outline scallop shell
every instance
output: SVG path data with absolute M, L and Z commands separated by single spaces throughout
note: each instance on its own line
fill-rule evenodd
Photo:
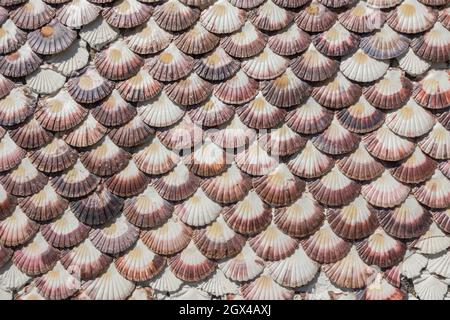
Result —
M 332 230 L 339 236 L 343 238 L 352 240 L 361 239 L 370 235 L 378 226 L 378 221 L 374 210 L 361 195 L 359 196 L 349 204 L 339 209 L 329 208 L 326 212 L 328 222 Z
M 382 77 L 389 68 L 389 64 L 387 60 L 378 60 L 371 57 L 365 53 L 362 49 L 358 49 L 354 54 L 344 57 L 341 63 L 340 67 L 340 71 L 348 78 L 355 81 L 362 82 L 370 82 L 378 79 Z
M 24 29 L 32 30 L 37 29 L 48 23 L 55 15 L 55 9 L 49 6 L 40 0 L 32 0 L 17 8 L 13 10 L 10 14 L 11 19 L 17 27 Z
M 41 295 L 47 299 L 52 300 L 57 300 L 66 299 L 73 295 L 78 290 L 81 285 L 79 280 L 72 275 L 58 262 L 53 269 L 48 272 L 42 276 L 36 279 L 35 283 L 38 291 Z
M 201 252 L 197 249 L 193 243 L 191 242 L 185 249 L 173 257 L 169 258 L 168 263 L 169 267 L 176 277 L 184 281 L 190 282 L 194 282 L 202 280 L 208 277 L 217 268 L 217 263 L 203 256 Z
M 27 34 L 16 26 L 12 20 L 9 19 L 2 23 L 0 28 L 1 32 L 0 39 L 0 53 L 5 54 L 10 53 L 18 49 L 26 42 Z
M 91 172 L 100 176 L 108 176 L 117 173 L 126 167 L 129 159 L 131 155 L 113 143 L 109 137 L 106 137 L 91 149 L 80 154 L 80 159 L 84 166 Z M 113 161 L 114 165 L 109 164 Z
M 349 155 L 342 158 L 337 161 L 337 166 L 339 167 L 340 171 L 350 178 L 363 181 L 370 180 L 378 176 L 382 173 L 384 169 L 383 165 L 371 157 L 370 155 L 361 143 L 358 147 L 354 152 Z
M 61 263 L 66 270 L 71 270 L 76 271 L 81 280 L 94 279 L 101 275 L 108 267 L 112 261 L 112 258 L 102 253 L 95 248 L 89 239 L 86 240 L 71 250 L 66 252 L 61 259 Z
M 290 299 L 294 296 L 294 292 L 276 283 L 271 277 L 266 275 L 263 275 L 258 278 L 252 282 L 244 284 L 240 289 L 244 299 L 251 300 L 281 300 Z
M 437 12 L 433 10 L 433 9 L 422 4 L 416 0 L 408 0 L 402 2 L 402 4 L 395 9 L 390 12 L 387 18 L 387 23 L 395 30 L 404 33 L 412 34 L 424 31 L 430 29 L 437 20 Z
M 449 158 L 450 150 L 450 144 L 447 142 L 450 138 L 450 134 L 438 121 L 429 134 L 421 140 L 418 144 L 422 151 L 428 155 L 434 158 L 439 159 L 445 159 Z
M 187 198 L 194 193 L 198 186 L 200 182 L 198 177 L 189 172 L 187 168 L 183 163 L 179 163 L 173 170 L 166 175 L 156 180 L 153 184 L 155 188 L 162 197 L 168 200 L 176 201 L 183 200 Z
M 160 274 L 149 281 L 149 285 L 153 288 L 162 292 L 168 292 L 172 293 L 177 291 L 181 286 L 183 282 L 174 275 L 170 270 L 170 268 L 166 267 Z
M 77 198 L 81 196 L 85 196 L 96 188 L 98 181 L 97 177 L 91 174 L 83 165 L 78 159 L 74 166 L 59 176 L 51 179 L 51 183 L 56 192 L 61 195 L 65 197 L 72 198 Z
M 112 81 L 103 78 L 97 71 L 94 67 L 90 66 L 79 76 L 71 79 L 67 82 L 67 89 L 70 94 L 76 102 L 85 103 L 92 103 L 97 102 L 108 96 L 113 90 L 115 85 Z
M 450 242 L 448 238 L 444 232 L 440 230 L 435 223 L 432 223 L 429 228 L 428 231 L 413 243 L 414 248 L 418 248 L 420 253 L 425 254 L 437 254 L 444 251 L 450 247 Z
M 211 81 L 222 81 L 229 78 L 235 74 L 239 70 L 240 64 L 239 62 L 231 57 L 220 47 L 218 47 L 213 51 L 200 60 L 196 62 L 195 70 L 198 75 L 206 80 Z
M 150 18 L 145 25 L 136 30 L 131 33 L 125 38 L 125 42 L 132 51 L 139 54 L 149 54 L 158 52 L 164 49 L 169 45 L 172 40 L 173 36 L 158 26 L 153 18 Z
M 261 94 L 257 94 L 259 95 L 249 103 L 244 106 L 238 108 L 236 111 L 240 118 L 243 123 L 252 128 L 259 129 L 263 129 L 275 127 L 283 121 L 286 112 L 283 110 L 274 106 L 267 101 Z
M 37 233 L 31 242 L 20 249 L 14 252 L 12 260 L 17 267 L 23 272 L 30 276 L 35 276 L 46 273 L 52 269 L 59 259 L 59 252 L 47 243 L 40 233 Z
M 337 17 L 336 13 L 328 9 L 327 7 L 316 1 L 313 1 L 303 10 L 296 15 L 295 20 L 296 24 L 302 29 L 308 32 L 322 32 L 329 29 L 335 22 Z
M 165 30 L 170 31 L 181 31 L 186 29 L 193 25 L 200 17 L 200 11 L 196 8 L 192 8 L 188 6 L 177 0 L 171 0 L 157 7 L 153 15 L 155 21 L 159 26 Z
M 142 24 L 148 20 L 153 10 L 153 8 L 136 0 L 117 0 L 111 7 L 107 7 L 102 11 L 102 15 L 106 22 L 112 26 L 118 28 L 132 28 Z
M 0 283 L 4 289 L 12 291 L 13 290 L 18 290 L 24 286 L 28 282 L 32 279 L 24 273 L 19 270 L 12 262 L 8 262 L 2 269 L 2 273 L 0 276 Z
M 220 34 L 224 34 L 231 33 L 238 30 L 244 23 L 245 17 L 245 11 L 235 7 L 225 0 L 219 0 L 207 9 L 201 13 L 200 17 L 200 21 L 203 26 L 209 31 L 213 33 Z
M 448 284 L 440 279 L 432 275 L 424 275 L 414 280 L 414 289 L 416 293 L 421 300 L 441 300 L 444 296 L 448 290 Z
M 248 17 L 257 28 L 261 30 L 268 31 L 276 31 L 285 28 L 293 19 L 293 15 L 291 12 L 286 10 L 275 4 L 272 0 L 269 0 L 264 2 L 261 6 L 252 10 L 249 14 Z
M 233 231 L 226 223 L 222 217 L 219 217 L 208 226 L 202 229 L 198 229 L 194 231 L 192 240 L 199 250 L 208 258 L 217 260 L 234 256 L 241 251 L 246 241 L 246 239 L 241 235 Z
M 64 76 L 57 72 L 50 69 L 42 68 L 27 76 L 26 81 L 27 85 L 37 94 L 45 94 L 47 95 L 56 93 L 60 89 L 64 86 L 66 79 Z
M 335 234 L 326 221 L 319 230 L 308 238 L 301 241 L 301 244 L 307 255 L 313 260 L 323 264 L 333 263 L 338 261 L 345 257 L 351 249 L 351 243 L 342 239 Z
M 208 82 L 204 80 L 195 73 L 193 73 L 185 78 L 173 83 L 166 85 L 164 89 L 166 94 L 171 100 L 179 105 L 186 106 L 196 105 L 201 103 L 205 101 L 211 94 L 213 89 L 212 85 Z
M 76 32 L 69 28 L 61 24 L 58 20 L 54 19 L 48 24 L 39 29 L 32 32 L 28 35 L 28 42 L 33 51 L 37 53 L 45 55 L 49 55 L 62 52 L 68 48 L 73 43 L 77 36 Z
M 333 119 L 333 113 L 323 107 L 317 103 L 315 99 L 309 97 L 306 101 L 297 108 L 290 111 L 285 117 L 286 123 L 291 129 L 301 134 L 314 134 L 319 133 L 325 130 L 331 123 Z
M 175 206 L 174 214 L 181 218 L 179 219 L 188 225 L 195 227 L 200 227 L 205 226 L 209 224 L 214 221 L 218 217 L 220 212 L 222 208 L 219 204 L 209 199 L 200 187 L 195 193 L 184 202 L 179 204 Z
M 308 84 L 300 79 L 293 73 L 292 69 L 288 67 L 280 76 L 272 80 L 263 82 L 261 86 L 261 91 L 266 100 L 277 107 L 288 108 L 297 105 L 307 97 L 311 90 Z
M 275 209 L 274 214 L 274 222 L 277 226 L 277 227 L 290 236 L 299 238 L 304 237 L 313 233 L 321 226 L 325 218 L 323 207 L 316 202 L 310 193 L 304 193 L 301 198 L 289 206 Z
M 77 219 L 71 210 L 67 209 L 61 216 L 50 223 L 44 226 L 41 230 L 42 235 L 49 244 L 56 248 L 65 249 L 73 247 L 79 244 L 85 240 L 88 236 L 90 228 L 79 221 Z
M 298 27 L 296 24 L 292 24 L 284 30 L 279 33 L 275 34 L 270 37 L 268 41 L 268 45 L 273 52 L 280 55 L 285 56 L 291 56 L 302 52 L 307 49 L 311 40 L 309 35 Z
M 247 193 L 251 188 L 251 182 L 249 177 L 243 173 L 234 165 L 232 165 L 223 173 L 215 177 L 209 178 L 203 181 L 201 185 L 202 188 L 208 197 L 214 201 L 225 204 L 233 203 L 243 199 Z
M 224 261 L 219 264 L 219 269 L 224 273 L 226 277 L 234 281 L 239 281 L 239 282 L 251 280 L 258 276 L 262 272 L 264 268 L 264 260 L 258 257 L 252 249 L 247 243 L 242 249 L 240 253 L 234 257 L 231 258 Z
M 67 26 L 73 28 L 79 28 L 92 22 L 96 19 L 100 12 L 101 8 L 93 4 L 86 0 L 79 0 L 75 2 L 70 2 L 65 5 L 58 10 L 57 15 L 58 20 Z
M 369 265 L 375 264 L 376 265 L 383 268 L 395 265 L 401 261 L 406 251 L 406 246 L 402 242 L 391 237 L 380 228 L 378 228 L 371 236 L 356 245 L 357 250 L 360 257 Z
M 430 68 L 431 64 L 425 60 L 424 60 L 417 56 L 410 47 L 404 54 L 396 58 L 398 61 L 399 67 L 407 73 L 413 76 L 419 75 L 425 72 Z
M 132 52 L 124 42 L 119 40 L 113 43 L 106 49 L 95 55 L 94 62 L 97 70 L 101 76 L 111 80 L 122 80 L 127 79 L 136 74 L 145 61 L 138 55 Z
M 218 45 L 220 38 L 216 35 L 210 32 L 204 28 L 200 22 L 198 22 L 190 28 L 186 32 L 176 36 L 173 40 L 176 46 L 182 51 L 187 54 L 201 54 L 206 53 L 214 49 Z
M 361 294 L 359 298 L 363 300 L 402 300 L 406 299 L 406 293 L 401 290 L 393 286 L 379 274 L 378 274 L 373 282 L 368 286 L 366 288 Z
M 299 77 L 300 79 L 315 82 L 319 81 L 323 81 L 333 76 L 338 71 L 339 65 L 337 61 L 330 58 L 326 56 L 319 52 L 313 44 L 310 44 L 309 48 L 301 55 L 291 61 L 290 66 L 295 75 Z
M 352 151 L 356 149 L 359 142 L 360 141 L 358 136 L 350 131 L 340 124 L 336 117 L 331 122 L 331 123 L 325 131 L 316 136 L 314 136 L 311 140 L 316 147 L 320 150 L 328 154 L 335 155 L 344 154 Z
M 403 239 L 415 238 L 420 236 L 426 232 L 431 222 L 431 217 L 427 210 L 422 207 L 413 196 L 409 196 L 401 205 L 392 210 L 381 210 L 377 212 L 378 219 L 381 225 L 386 232 L 395 237 Z
M 369 103 L 374 106 L 381 109 L 389 110 L 398 108 L 404 105 L 408 100 L 411 95 L 412 89 L 412 83 L 403 74 L 399 69 L 388 69 L 383 78 L 378 81 L 372 86 L 365 88 L 363 91 L 364 96 Z
M 237 32 L 231 35 L 227 36 L 222 39 L 220 44 L 223 49 L 230 55 L 237 58 L 248 58 L 256 55 L 260 53 L 265 47 L 267 40 L 263 33 L 256 28 L 251 22 L 247 21 L 242 27 L 239 32 Z
M 133 291 L 135 287 L 134 283 L 122 277 L 113 263 L 109 267 L 104 274 L 94 280 L 87 281 L 83 284 L 81 289 L 83 293 L 87 295 L 90 299 L 95 300 L 122 300 L 128 297 Z
M 447 188 L 449 187 L 450 181 L 438 170 L 436 170 L 432 177 L 414 191 L 414 195 L 418 201 L 427 206 L 433 208 L 447 208 L 449 204 Z
M 396 111 L 389 114 L 386 118 L 386 125 L 395 133 L 401 136 L 406 137 L 412 138 L 422 136 L 426 134 L 431 130 L 434 125 L 435 121 L 432 115 L 419 106 L 414 100 L 410 99 L 405 105 Z
M 329 56 L 336 56 L 338 57 L 348 55 L 356 49 L 360 43 L 360 38 L 353 33 L 347 30 L 337 21 L 333 26 L 326 31 L 322 33 L 314 35 L 311 40 L 317 49 L 322 53 Z
M 401 164 L 397 167 L 391 170 L 392 175 L 398 180 L 404 183 L 419 183 L 429 179 L 433 175 L 437 165 L 437 163 L 422 152 L 420 148 L 416 148 L 413 154 L 409 157 Z
M 271 223 L 266 229 L 259 234 L 249 239 L 249 244 L 258 256 L 267 261 L 277 261 L 285 258 L 293 254 L 296 249 L 298 245 L 298 241 L 295 239 L 283 233 L 275 224 Z
M 385 124 L 375 131 L 365 136 L 362 140 L 368 152 L 373 156 L 382 160 L 387 161 L 398 161 L 404 159 L 413 153 L 414 149 L 414 143 L 406 139 L 400 137 L 394 134 Z
M 365 287 L 369 282 L 371 277 L 375 271 L 369 266 L 361 260 L 354 246 L 352 246 L 351 250 L 344 258 L 337 262 L 330 264 L 324 265 L 324 271 L 328 278 L 334 283 L 335 283 L 341 287 L 354 289 L 361 288 Z
M 76 147 L 84 147 L 91 146 L 95 144 L 101 140 L 105 134 L 107 130 L 105 127 L 95 120 L 95 119 L 90 112 L 86 119 L 72 130 L 66 133 L 63 137 L 66 142 L 70 145 Z
M 235 231 L 245 235 L 254 235 L 264 230 L 270 223 L 272 218 L 270 208 L 259 197 L 256 192 L 252 190 L 242 200 L 231 206 L 224 208 L 221 213 L 227 224 Z
M 267 203 L 274 206 L 285 206 L 291 204 L 297 200 L 305 189 L 305 183 L 301 180 L 293 175 L 285 164 L 280 164 L 265 176 L 257 178 L 252 182 L 256 193 Z
M 33 51 L 28 42 L 21 46 L 15 51 L 0 57 L 0 73 L 5 76 L 14 77 L 22 77 L 26 76 L 30 74 L 37 69 L 42 64 L 42 59 Z
M 76 71 L 81 69 L 87 66 L 89 58 L 89 54 L 86 48 L 86 43 L 83 41 L 75 41 L 70 47 L 61 53 L 50 57 L 47 61 L 59 72 L 63 75 L 68 77 L 76 74 Z
M 319 265 L 308 257 L 301 246 L 289 257 L 278 261 L 268 263 L 267 272 L 279 285 L 295 288 L 300 287 L 309 283 L 314 278 L 318 271 Z
M 48 183 L 41 191 L 32 196 L 25 198 L 20 199 L 19 204 L 21 208 L 27 216 L 36 221 L 44 222 L 55 218 L 61 215 L 67 208 L 69 204 L 66 200 L 59 196 L 51 186 Z
M 100 226 L 112 220 L 116 216 L 117 216 L 121 209 L 123 204 L 123 200 L 111 193 L 105 188 L 100 187 L 100 188 L 86 197 L 70 203 L 70 208 L 78 220 L 90 226 Z
M 370 56 L 377 59 L 391 59 L 400 56 L 408 50 L 410 41 L 407 37 L 397 33 L 390 28 L 388 24 L 385 24 L 380 30 L 380 31 L 369 37 L 363 38 L 361 42 L 361 48 Z
M 368 184 L 361 186 L 361 192 L 362 196 L 372 205 L 384 208 L 391 208 L 400 204 L 406 199 L 410 191 L 410 187 L 407 186 L 400 183 L 392 177 L 392 176 L 388 171 L 384 171 L 382 175 Z
M 81 38 L 85 41 L 92 47 L 98 50 L 102 48 L 108 44 L 116 39 L 119 35 L 119 30 L 114 27 L 109 25 L 102 17 L 97 17 L 94 21 L 82 27 L 79 33 Z
M 415 101 L 423 107 L 436 110 L 444 108 L 450 104 L 449 91 L 450 93 L 450 75 L 443 70 L 432 70 L 415 86 L 413 93 L 413 97 Z
M 427 265 L 428 259 L 422 255 L 416 252 L 412 251 L 407 251 L 404 258 L 403 262 L 401 264 L 401 274 L 405 276 L 410 279 L 414 278 L 420 275 L 422 269 L 426 267 Z
M 129 251 L 115 261 L 115 265 L 120 274 L 131 281 L 141 282 L 153 278 L 162 271 L 166 264 L 165 258 L 154 253 L 146 247 L 142 241 L 139 239 L 135 246 Z
M 17 205 L 10 216 L 0 221 L 0 244 L 9 247 L 16 246 L 24 244 L 33 238 L 39 229 L 39 225 L 35 222 L 28 218 L 24 212 Z
M 150 75 L 154 78 L 161 81 L 173 81 L 178 80 L 188 75 L 193 68 L 194 64 L 193 58 L 182 53 L 172 42 L 168 47 L 157 56 L 150 60 L 148 64 L 150 71 Z
M 332 158 L 318 150 L 311 141 L 308 141 L 302 151 L 295 155 L 290 158 L 287 164 L 291 172 L 300 177 L 307 178 L 317 178 L 325 174 L 330 171 L 334 164 L 334 162 Z
M 371 32 L 376 29 L 380 29 L 384 23 L 385 19 L 385 14 L 380 10 L 376 8 L 377 6 L 372 7 L 369 3 L 359 1 L 354 3 L 354 4 L 350 9 L 343 12 L 339 14 L 338 20 L 344 27 L 350 31 L 358 33 L 366 33 Z

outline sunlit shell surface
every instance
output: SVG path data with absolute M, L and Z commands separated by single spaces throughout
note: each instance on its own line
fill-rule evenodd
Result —
M 0 0 L 0 299 L 278 299 L 450 299 L 450 11 L 446 0 Z

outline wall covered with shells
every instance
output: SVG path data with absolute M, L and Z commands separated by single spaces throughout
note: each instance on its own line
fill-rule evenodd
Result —
M 442 299 L 450 298 L 450 111 L 450 11 L 447 0 L 13 0 L 0 1 L 0 298 L 7 299 Z

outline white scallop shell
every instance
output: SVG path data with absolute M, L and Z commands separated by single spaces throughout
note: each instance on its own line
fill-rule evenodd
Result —
M 73 75 L 74 71 L 84 68 L 88 64 L 89 58 L 89 53 L 85 47 L 85 42 L 82 40 L 73 43 L 69 48 L 58 54 L 51 57 L 48 61 L 59 72 L 65 76 L 69 77 Z
M 90 24 L 83 26 L 79 33 L 81 38 L 87 42 L 90 46 L 98 50 L 105 46 L 109 43 L 113 41 L 118 38 L 119 34 L 118 30 L 110 25 L 100 16 Z
M 161 272 L 158 276 L 154 278 L 149 281 L 149 286 L 156 290 L 160 291 L 161 292 L 174 292 L 178 290 L 179 290 L 182 285 L 182 281 L 175 276 L 170 269 L 171 268 L 166 267 L 163 272 Z
M 359 49 L 357 52 L 344 58 L 343 59 L 340 65 L 340 69 L 343 74 L 348 78 L 355 81 L 362 82 L 370 82 L 378 79 L 382 77 L 389 68 L 389 60 L 379 60 L 372 58 Z
M 198 286 L 198 288 L 204 291 L 209 293 L 214 296 L 223 296 L 227 294 L 238 294 L 238 286 L 233 282 L 226 278 L 224 274 L 220 269 L 216 269 L 212 276 Z
M 439 256 L 430 257 L 428 262 L 427 269 L 430 272 L 441 276 L 446 278 L 450 278 L 450 253 L 446 251 L 446 253 L 438 255 Z
M 85 287 L 83 287 L 85 293 L 89 293 L 89 296 L 94 300 L 120 300 L 124 299 L 130 295 L 133 291 L 135 287 L 134 283 L 124 278 L 117 270 L 113 262 L 109 267 L 107 271 L 93 281 L 87 283 Z
M 426 267 L 427 265 L 428 259 L 424 256 L 418 253 L 409 251 L 405 253 L 405 257 L 401 265 L 401 274 L 411 279 L 416 277 L 420 275 L 422 269 Z
M 51 94 L 55 93 L 64 86 L 66 78 L 58 72 L 48 69 L 41 68 L 30 75 L 26 77 L 26 82 L 29 87 L 35 92 L 39 94 Z
M 429 230 L 419 238 L 415 244 L 415 247 L 419 249 L 421 253 L 428 254 L 436 254 L 445 250 L 450 247 L 450 237 L 446 236 L 438 227 L 434 222 L 430 226 Z
M 11 261 L 5 265 L 0 271 L 0 288 L 7 291 L 15 291 L 19 289 L 25 285 L 31 278 L 24 273 L 22 273 Z
M 413 281 L 415 291 L 418 296 L 421 300 L 442 300 L 447 292 L 448 290 L 448 285 L 444 282 L 433 275 L 425 274 L 418 278 Z
M 26 83 L 35 93 L 40 94 L 53 94 L 55 93 L 64 86 L 66 79 L 64 76 L 57 72 L 50 69 L 44 68 L 40 68 L 34 72 L 30 75 L 26 77 Z
M 222 208 L 220 205 L 208 198 L 202 189 L 198 188 L 196 192 L 189 198 L 183 203 L 184 211 L 182 215 L 179 215 L 180 219 L 185 223 L 191 226 L 198 227 L 203 226 L 210 223 L 215 220 L 218 216 Z
M 411 48 L 406 52 L 397 58 L 399 65 L 399 67 L 407 73 L 412 76 L 416 76 L 424 73 L 430 68 L 431 64 L 425 60 L 424 60 L 417 56 Z
M 300 245 L 290 257 L 274 262 L 269 263 L 267 267 L 267 271 L 276 282 L 283 285 L 283 279 L 289 279 L 290 284 L 285 284 L 294 287 L 299 287 L 305 285 L 312 280 L 319 270 L 319 264 L 309 258 Z

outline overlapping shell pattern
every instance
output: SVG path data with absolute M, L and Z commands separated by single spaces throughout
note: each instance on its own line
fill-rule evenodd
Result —
M 0 0 L 0 297 L 7 299 L 449 299 L 450 263 L 450 8 L 447 0 L 23 0 Z

